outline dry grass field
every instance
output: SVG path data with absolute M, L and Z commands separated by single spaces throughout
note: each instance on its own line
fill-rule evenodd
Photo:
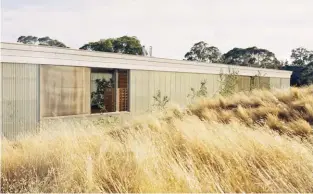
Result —
M 250 93 L 241 93 L 228 97 L 217 97 L 209 99 L 200 99 L 185 110 L 172 106 L 163 111 L 135 118 L 127 123 L 121 124 L 105 120 L 96 123 L 86 120 L 79 122 L 60 122 L 43 130 L 39 134 L 26 136 L 15 141 L 2 140 L 1 173 L 1 186 L 2 192 L 313 192 L 313 142 L 312 138 L 313 112 L 313 86 L 302 88 L 294 88 L 284 91 L 275 91 L 257 90 Z

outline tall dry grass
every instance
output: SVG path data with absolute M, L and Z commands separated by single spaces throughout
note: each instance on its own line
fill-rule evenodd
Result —
M 36 135 L 25 137 L 15 141 L 2 140 L 1 177 L 1 186 L 2 192 L 313 192 L 313 145 L 310 139 L 312 128 L 306 128 L 312 121 L 312 101 L 313 87 L 281 92 L 254 91 L 250 96 L 242 94 L 227 98 L 205 99 L 185 110 L 175 107 L 170 108 L 161 113 L 156 113 L 136 119 L 127 124 L 119 125 L 112 123 L 96 123 L 85 120 L 79 123 L 75 122 L 60 122 L 50 126 Z
M 259 125 L 260 126 L 266 126 L 282 134 L 286 134 L 292 136 L 310 137 L 312 135 L 313 115 L 313 86 L 308 87 L 298 88 L 292 88 L 286 91 L 276 90 L 277 91 L 261 90 L 257 90 L 245 93 L 244 92 L 235 94 L 226 98 L 222 97 L 218 97 L 213 99 L 202 99 L 189 107 L 192 114 L 196 115 L 201 119 L 210 122 L 215 122 L 227 124 L 231 121 L 241 123 L 247 126 Z

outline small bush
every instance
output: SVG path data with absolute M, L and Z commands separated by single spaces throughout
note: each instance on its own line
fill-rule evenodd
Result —
M 222 71 L 220 74 L 220 87 L 219 94 L 223 96 L 227 96 L 231 95 L 235 93 L 235 89 L 238 84 L 238 78 L 239 80 L 238 74 L 239 72 L 235 70 L 230 70 L 232 69 L 228 68 L 228 74 L 224 74 Z
M 153 106 L 157 108 L 159 110 L 161 110 L 165 108 L 167 104 L 170 100 L 171 99 L 167 96 L 162 96 L 162 95 L 160 90 L 158 90 L 156 94 L 156 95 L 153 96 L 154 102 Z
M 186 96 L 192 99 L 190 100 L 195 100 L 193 99 L 201 97 L 206 97 L 208 94 L 207 88 L 206 83 L 207 85 L 207 80 L 205 80 L 201 82 L 201 86 L 200 86 L 199 90 L 195 90 L 194 88 L 191 88 L 191 94 L 189 94 Z

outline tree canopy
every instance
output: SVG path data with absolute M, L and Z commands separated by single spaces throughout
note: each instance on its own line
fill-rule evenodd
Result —
M 308 85 L 313 84 L 313 61 L 311 62 L 304 67 L 300 75 L 300 81 L 301 85 Z
M 90 42 L 80 47 L 80 49 L 85 50 L 95 51 L 110 52 L 127 54 L 138 55 L 142 55 L 143 53 L 142 45 L 141 44 L 137 37 L 122 36 L 122 37 L 117 38 L 113 38 L 103 39 L 99 41 L 95 42 Z
M 281 63 L 279 61 L 276 57 L 274 53 L 269 51 L 268 50 L 255 47 L 251 47 L 247 48 L 234 48 L 223 55 L 222 58 L 223 63 L 228 64 L 257 67 L 270 68 L 275 68 L 275 69 L 279 67 Z
M 18 42 L 25 44 L 30 44 L 41 45 L 48 46 L 61 47 L 68 48 L 65 44 L 57 40 L 51 39 L 51 38 L 47 36 L 39 38 L 35 36 L 21 36 L 17 39 L 17 43 Z
M 293 49 L 291 52 L 292 65 L 297 66 L 303 66 L 313 61 L 313 51 L 310 51 L 302 47 L 298 47 L 300 48 Z
M 193 61 L 208 62 L 215 63 L 219 62 L 221 55 L 221 53 L 217 47 L 211 46 L 210 46 L 206 43 L 202 41 L 196 43 L 191 47 L 190 51 L 185 54 L 185 59 L 188 60 Z

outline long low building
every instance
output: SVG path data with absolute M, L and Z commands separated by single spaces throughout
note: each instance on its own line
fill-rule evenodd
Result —
M 168 96 L 171 101 L 185 106 L 189 101 L 188 96 L 191 92 L 191 88 L 199 89 L 202 81 L 206 81 L 208 97 L 218 93 L 221 87 L 220 73 L 227 75 L 229 70 L 238 72 L 238 83 L 235 91 L 252 90 L 252 83 L 258 87 L 279 88 L 289 88 L 291 71 L 286 71 L 217 64 L 194 62 L 151 57 L 99 52 L 40 46 L 11 43 L 1 43 L 0 90 L 0 125 L 2 129 L 2 136 L 13 138 L 22 133 L 34 130 L 41 120 L 57 117 L 68 117 L 80 115 L 98 115 L 101 111 L 110 112 L 143 112 L 149 110 L 155 102 L 153 97 L 159 92 L 164 96 Z

